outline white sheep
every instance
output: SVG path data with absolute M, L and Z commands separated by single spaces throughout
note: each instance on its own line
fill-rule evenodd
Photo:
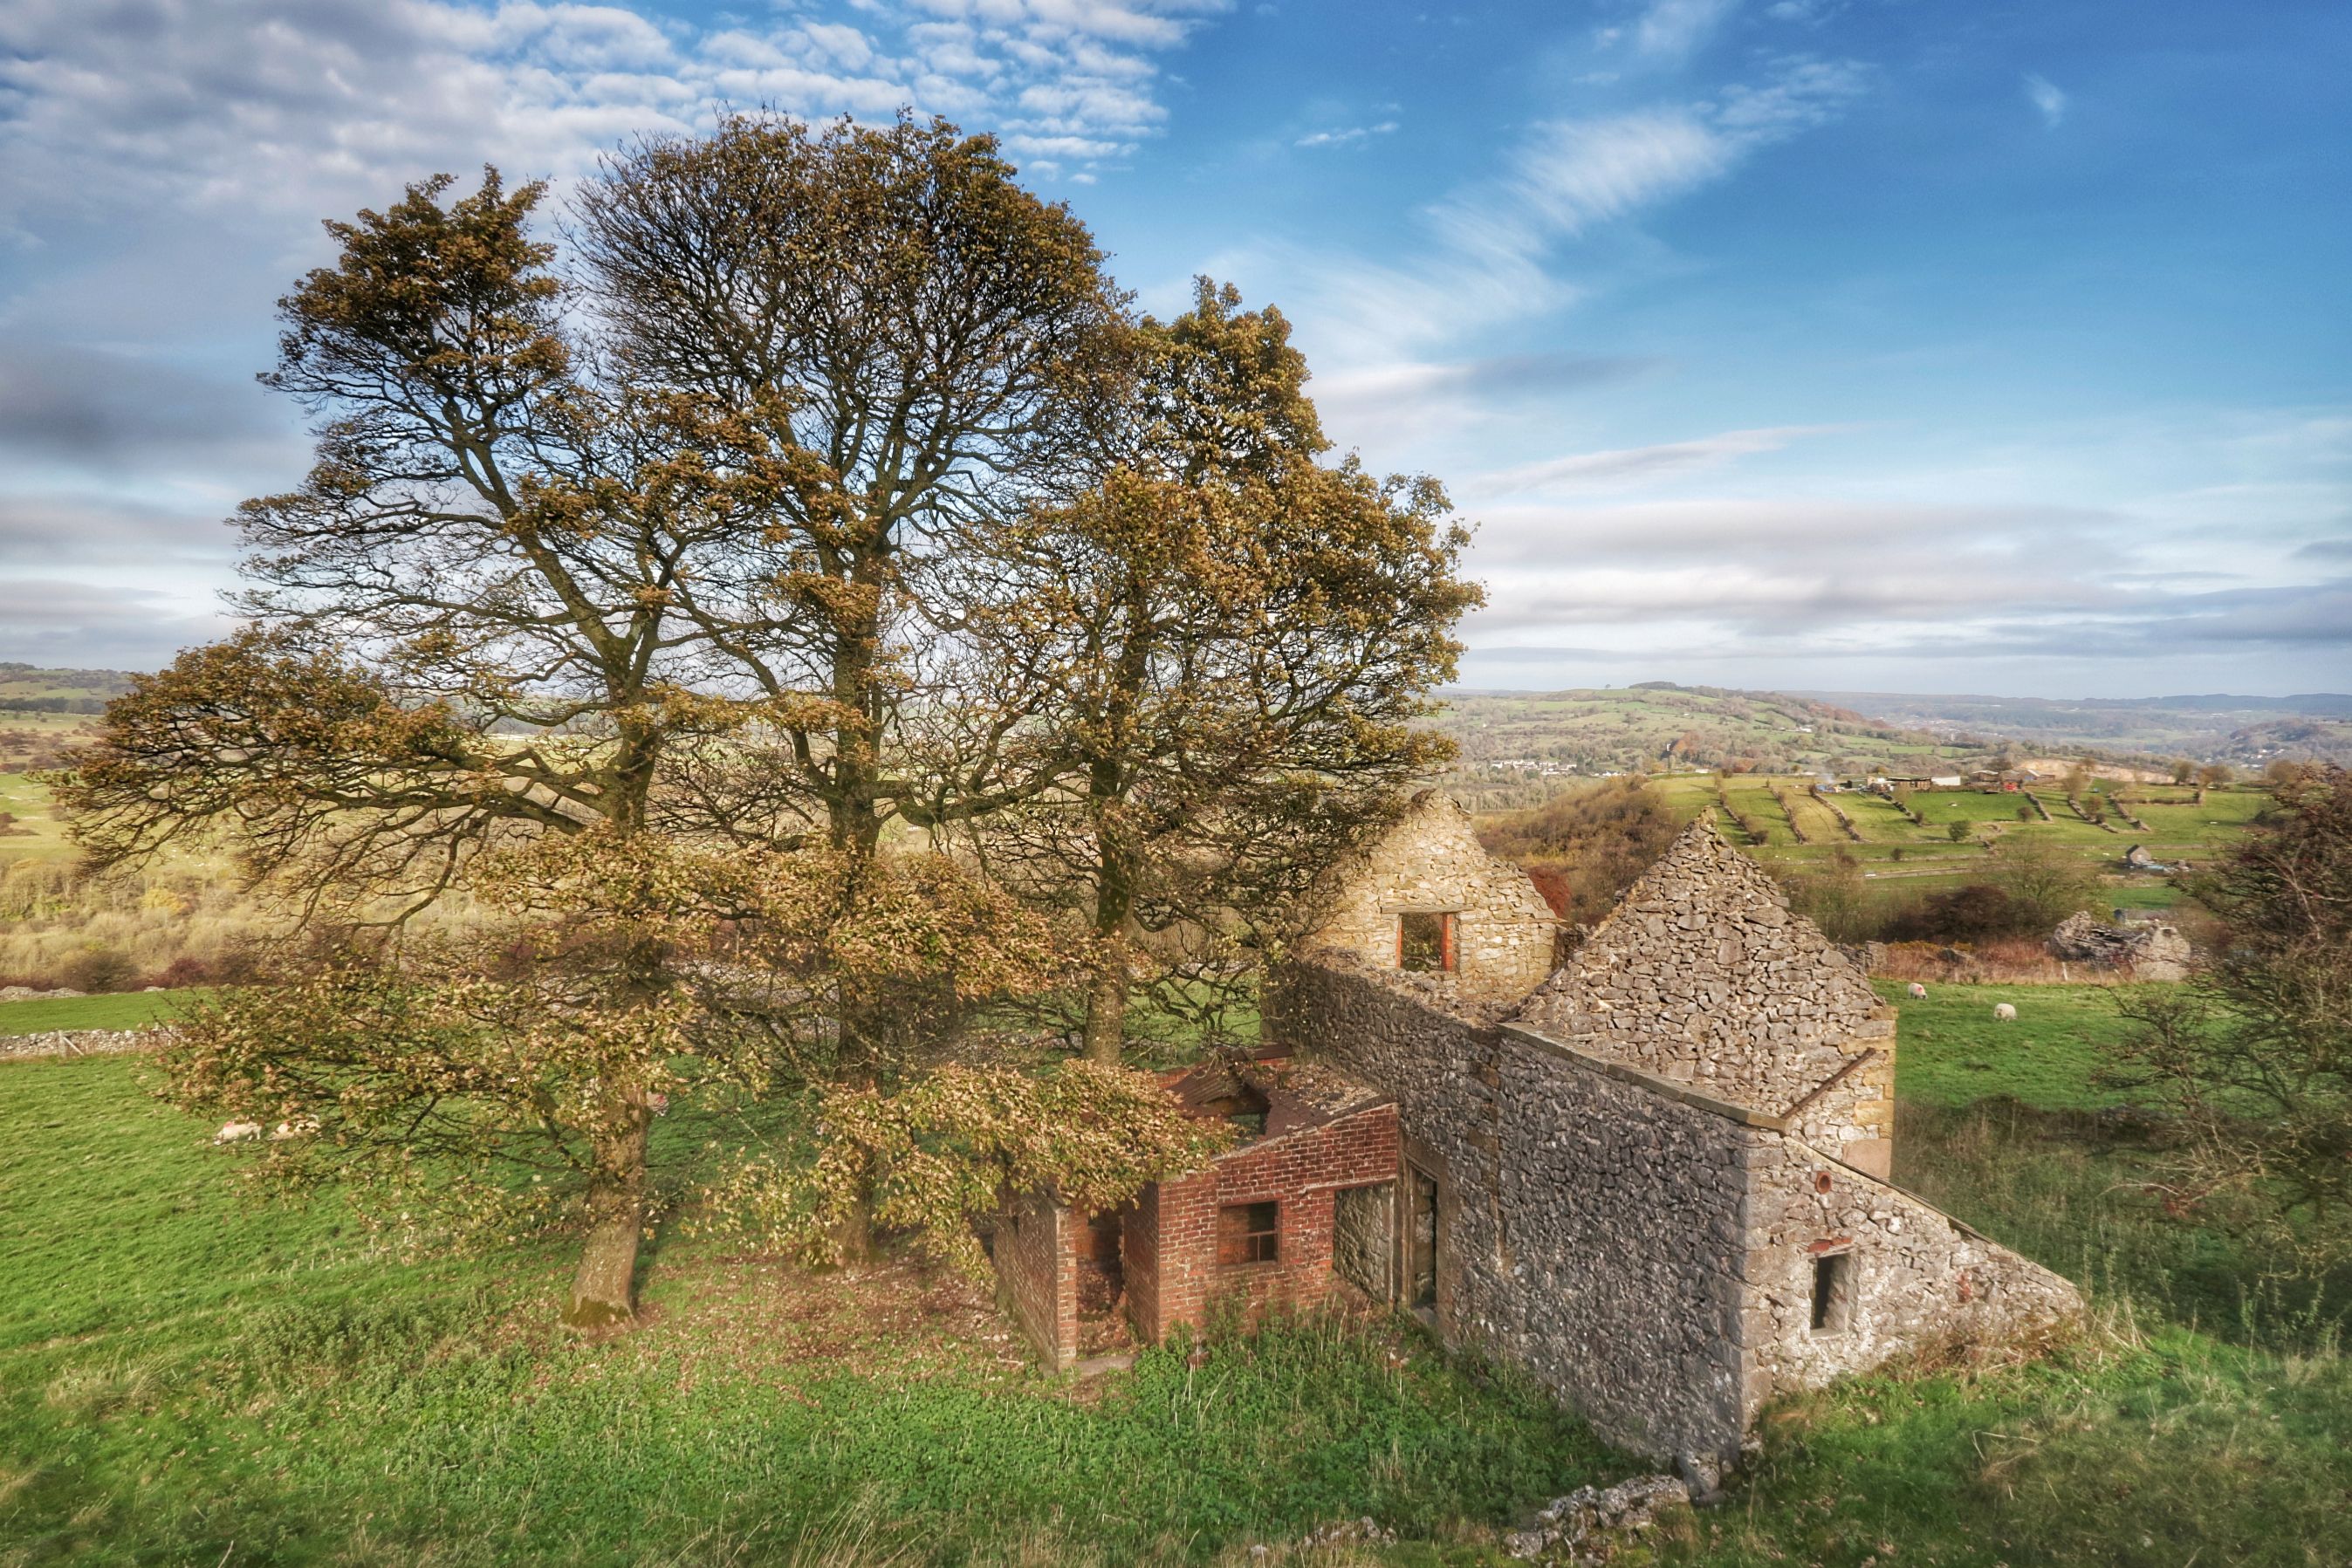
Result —
M 224 1144 L 242 1141 L 261 1136 L 265 1131 L 262 1124 L 257 1122 L 233 1122 L 223 1124 L 215 1136 L 214 1143 Z
M 1996 1005 L 1993 1015 L 1996 1021 L 2014 1021 L 2017 1017 L 2017 1010 L 2013 1004 L 2003 1002 Z
M 270 1141 L 284 1141 L 315 1134 L 319 1130 L 319 1124 L 314 1118 L 304 1116 L 278 1123 L 269 1134 Z
M 1907 994 L 1913 1000 L 1927 1000 L 1927 992 L 1924 984 L 1915 981 L 1908 984 Z

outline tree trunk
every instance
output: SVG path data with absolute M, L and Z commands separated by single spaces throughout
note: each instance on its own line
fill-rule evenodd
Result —
M 587 1202 L 589 1227 L 580 1263 L 562 1316 L 573 1328 L 596 1328 L 630 1320 L 634 1316 L 633 1281 L 644 1225 L 646 1127 L 641 1114 L 634 1126 L 598 1149 Z
M 1117 1063 L 1122 1056 L 1129 980 L 1129 922 L 1134 902 L 1133 881 L 1108 813 L 1098 809 L 1095 814 L 1097 851 L 1094 967 L 1088 990 L 1084 1036 L 1084 1055 L 1090 1061 Z
M 1102 936 L 1097 945 L 1095 969 L 1088 992 L 1084 1037 L 1084 1053 L 1087 1060 L 1114 1064 L 1122 1060 L 1129 988 L 1128 939 L 1122 929 Z

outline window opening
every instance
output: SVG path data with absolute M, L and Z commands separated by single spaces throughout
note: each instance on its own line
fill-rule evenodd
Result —
M 1816 1333 L 1843 1333 L 1850 1322 L 1852 1290 L 1852 1254 L 1832 1252 L 1814 1259 L 1811 1328 Z
M 1236 1267 L 1278 1260 L 1278 1203 L 1270 1201 L 1223 1207 L 1220 1214 L 1219 1260 L 1220 1266 Z
M 1398 967 L 1410 971 L 1451 971 L 1456 968 L 1455 942 L 1456 915 L 1453 913 L 1409 912 L 1399 915 L 1398 940 Z

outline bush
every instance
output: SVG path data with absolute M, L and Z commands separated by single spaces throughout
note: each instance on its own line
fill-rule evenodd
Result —
M 1639 779 L 1624 778 L 1571 789 L 1539 808 L 1505 814 L 1479 825 L 1479 838 L 1486 850 L 1528 868 L 1547 897 L 1569 924 L 1591 924 L 1606 915 L 1627 888 L 1662 855 L 1677 832 L 1677 823 L 1657 798 Z
M 1958 942 L 2030 934 L 2035 926 L 2033 907 L 2013 899 L 2003 888 L 1990 883 L 1977 883 L 1930 896 L 1897 912 L 1885 923 L 1884 938 L 1895 942 Z
M 128 956 L 110 946 L 92 943 L 66 959 L 58 971 L 65 987 L 88 993 L 120 991 L 131 988 L 138 977 L 137 967 Z

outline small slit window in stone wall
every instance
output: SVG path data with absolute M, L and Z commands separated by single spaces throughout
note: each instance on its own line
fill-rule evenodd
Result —
M 1844 1333 L 1851 1324 L 1853 1303 L 1853 1255 L 1849 1252 L 1822 1254 L 1813 1260 L 1813 1279 L 1811 1311 L 1811 1328 L 1814 1333 L 1830 1334 Z
M 1452 971 L 1456 968 L 1455 913 L 1408 912 L 1399 915 L 1397 944 L 1398 967 L 1409 971 Z
M 1239 1267 L 1278 1260 L 1278 1202 L 1266 1202 L 1223 1207 L 1219 1215 L 1218 1260 L 1220 1267 Z

